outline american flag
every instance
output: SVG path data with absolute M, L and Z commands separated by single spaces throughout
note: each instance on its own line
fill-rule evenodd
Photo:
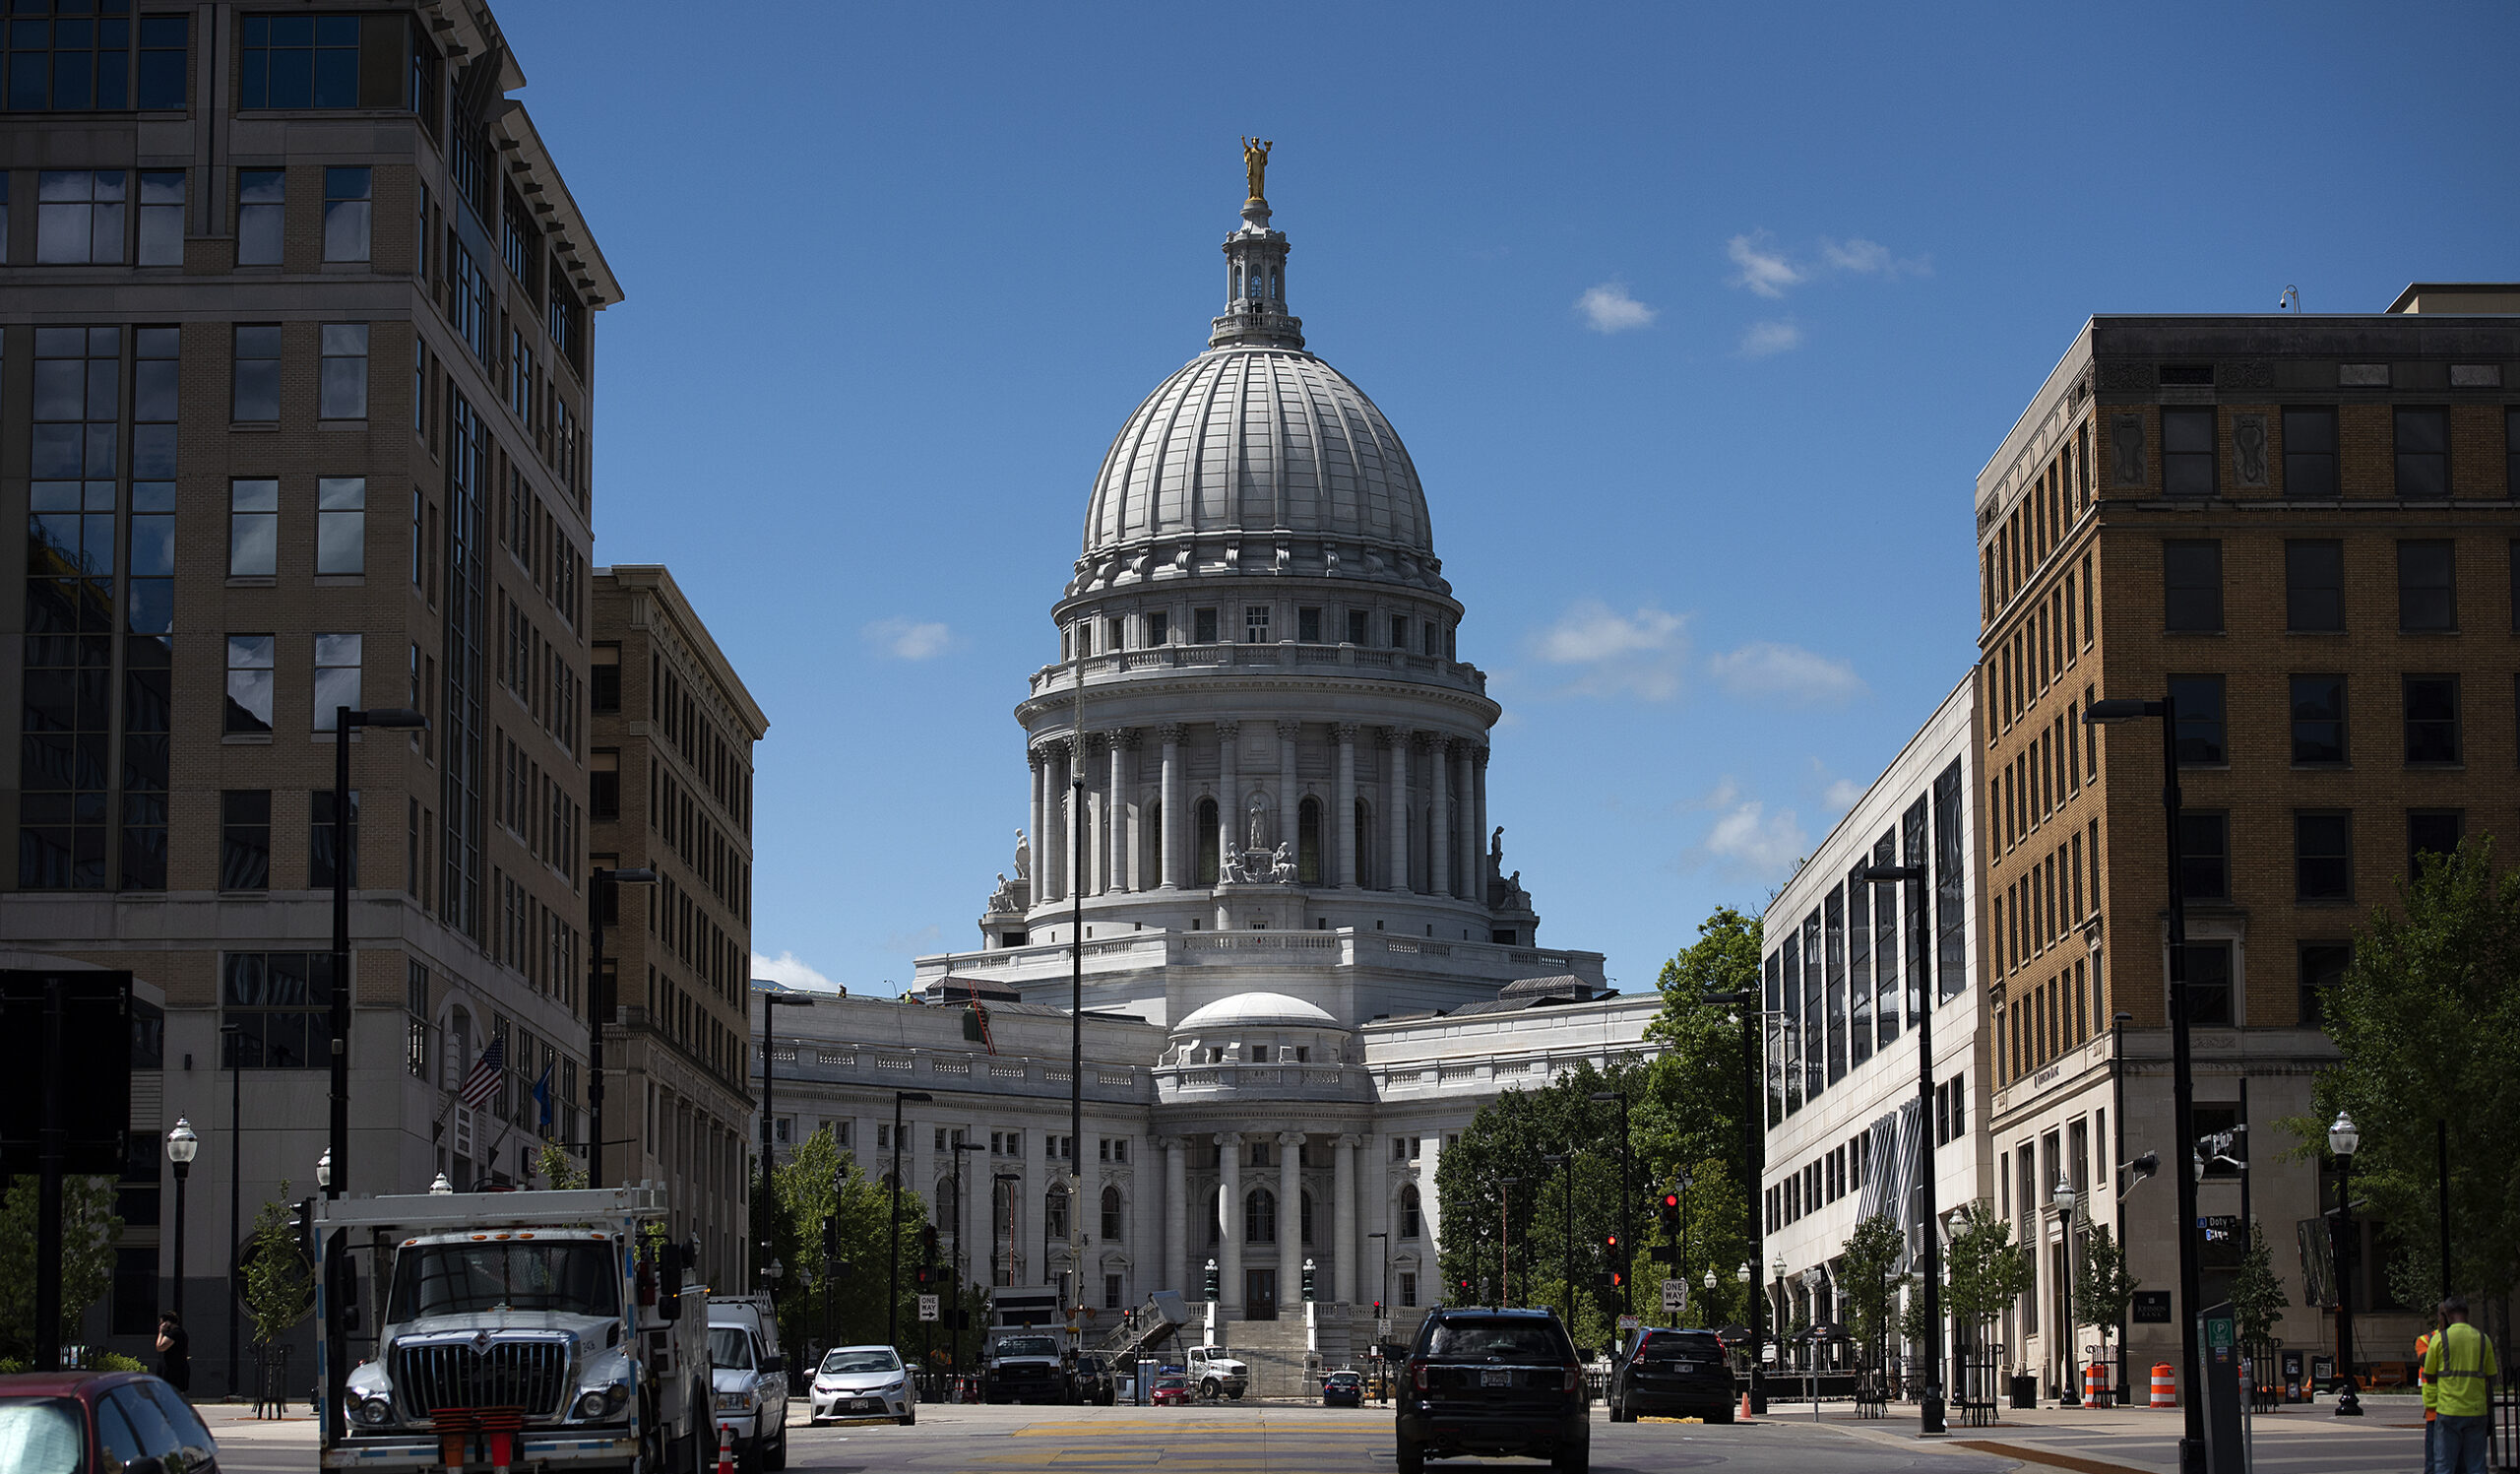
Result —
M 489 1104 L 499 1088 L 504 1069 L 505 1050 L 505 1036 L 493 1036 L 476 1059 L 461 1087 L 460 1100 L 466 1107 L 477 1110 Z

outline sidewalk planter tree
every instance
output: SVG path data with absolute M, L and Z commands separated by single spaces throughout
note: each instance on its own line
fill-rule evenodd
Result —
M 1848 1329 L 1856 1343 L 1868 1349 L 1872 1371 L 1886 1371 L 1885 1350 L 1899 1292 L 1913 1277 L 1896 1266 L 1906 1248 L 1905 1237 L 1890 1214 L 1880 1213 L 1861 1220 L 1844 1245 L 1840 1276 L 1845 1287 Z
M 88 1310 L 111 1290 L 115 1253 L 124 1223 L 114 1214 L 115 1186 L 110 1177 L 66 1177 L 62 1183 L 61 1341 L 66 1345 L 80 1341 L 79 1326 Z M 0 1209 L 0 1355 L 23 1363 L 32 1357 L 35 1339 L 37 1178 L 25 1175 L 10 1183 Z
M 1958 1227 L 1947 1250 L 1948 1281 L 1944 1302 L 1955 1327 L 1955 1359 L 1987 1343 L 1986 1329 L 2005 1309 L 2035 1286 L 2035 1269 L 2028 1253 L 2012 1241 L 2013 1224 L 1984 1200 L 1976 1200 L 1961 1210 Z M 1978 1389 L 1982 1396 L 1991 1396 L 1991 1389 Z
M 2127 1271 L 2123 1250 L 2106 1224 L 2085 1220 L 2085 1241 L 2075 1278 L 2074 1305 L 2084 1323 L 2097 1325 L 2107 1347 L 2126 1313 L 2139 1282 Z M 2128 1394 L 2120 1365 L 2111 1380 L 2120 1398 Z

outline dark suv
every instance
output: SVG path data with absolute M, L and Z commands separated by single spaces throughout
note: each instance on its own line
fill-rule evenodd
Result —
M 1607 1391 L 1610 1422 L 1632 1422 L 1640 1415 L 1694 1416 L 1715 1423 L 1732 1423 L 1738 1392 L 1720 1338 L 1712 1331 L 1697 1329 L 1646 1328 L 1611 1371 Z
M 1589 1458 L 1589 1415 L 1583 1368 L 1563 1326 L 1550 1311 L 1463 1308 L 1430 1311 L 1400 1372 L 1396 1423 L 1398 1474 L 1419 1474 L 1424 1457 L 1517 1455 L 1548 1458 L 1560 1474 L 1586 1474 Z

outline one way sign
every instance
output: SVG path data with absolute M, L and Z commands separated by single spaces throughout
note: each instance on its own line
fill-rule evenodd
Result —
M 1662 1290 L 1662 1310 L 1668 1314 L 1677 1314 L 1686 1310 L 1688 1288 L 1685 1281 L 1675 1276 L 1664 1280 Z

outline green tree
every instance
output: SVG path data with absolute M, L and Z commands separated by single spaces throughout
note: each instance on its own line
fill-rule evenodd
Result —
M 1653 1120 L 1639 1124 L 1656 1135 L 1659 1154 L 1672 1161 L 1738 1160 L 1742 1149 L 1742 1116 L 1748 1103 L 1739 1012 L 1731 1005 L 1704 1003 L 1704 993 L 1756 991 L 1760 985 L 1762 922 L 1722 906 L 1699 925 L 1699 939 L 1666 962 L 1657 979 L 1664 1005 L 1646 1033 L 1666 1051 L 1649 1067 Z
M 2231 1300 L 2242 1348 L 2261 1355 L 2274 1350 L 2276 1329 L 2289 1304 L 2284 1285 L 2274 1270 L 2270 1247 L 2261 1226 L 2251 1221 L 2249 1244 L 2232 1286 Z
M 2399 883 L 2395 910 L 2374 909 L 2341 982 L 2324 991 L 2320 1010 L 2340 1057 L 2315 1082 L 2315 1115 L 2282 1122 L 2301 1140 L 2295 1156 L 2323 1155 L 2328 1124 L 2340 1111 L 2350 1114 L 2362 1136 L 2352 1171 L 2355 1190 L 2372 1220 L 2411 1226 L 2399 1239 L 2424 1256 L 2437 1241 L 2436 1121 L 2448 1122 L 2451 1284 L 2499 1300 L 2510 1295 L 2520 1266 L 2520 1173 L 2510 1172 L 2506 1131 L 2520 1110 L 2520 886 L 2494 867 L 2490 837 L 2465 839 L 2451 857 L 2425 856 L 2415 878 Z
M 115 1252 L 123 1223 L 114 1213 L 114 1181 L 105 1177 L 68 1177 L 62 1183 L 61 1339 L 66 1343 L 78 1340 L 78 1324 L 87 1310 L 111 1289 Z M 31 1356 L 35 1338 L 36 1239 L 39 1181 L 24 1175 L 11 1182 L 0 1204 L 0 1349 L 20 1358 Z
M 898 1290 L 893 1318 L 907 1332 L 898 1350 L 914 1361 L 918 1329 L 914 1269 L 920 1258 L 920 1231 L 928 1212 L 923 1197 L 913 1191 L 902 1192 L 898 1286 L 887 1280 L 893 1261 L 888 1243 L 893 1211 L 892 1195 L 881 1180 L 866 1174 L 824 1126 L 800 1144 L 774 1171 L 768 1209 L 757 1221 L 768 1225 L 771 1250 L 785 1270 L 778 1294 L 780 1332 L 785 1347 L 802 1347 L 809 1339 L 829 1345 L 873 1343 L 881 1340 L 886 1330 L 888 1291 Z M 961 1289 L 961 1303 L 975 1326 L 984 1324 L 987 1289 L 976 1283 Z M 826 1259 L 826 1245 L 836 1250 L 837 1259 Z
M 2099 1326 L 2107 1340 L 2125 1314 L 2139 1282 L 2127 1270 L 2124 1251 L 2106 1223 L 2085 1222 L 2073 1293 L 2076 1311 L 2085 1323 Z
M 1984 1327 L 2035 1284 L 2035 1267 L 2026 1250 L 2012 1242 L 2013 1224 L 1983 1200 L 1974 1200 L 1964 1208 L 1964 1225 L 1946 1247 L 1947 1282 L 1943 1298 L 1945 1312 L 1962 1333 L 1961 1344 L 1973 1344 L 1983 1339 Z
M 316 1284 L 301 1236 L 290 1224 L 297 1208 L 286 1196 L 290 1184 L 284 1180 L 280 1185 L 281 1197 L 262 1204 L 248 1237 L 252 1250 L 245 1266 L 241 1294 L 254 1344 L 268 1347 L 312 1313 Z
M 1877 1213 L 1860 1221 L 1845 1244 L 1838 1279 L 1846 1288 L 1848 1330 L 1858 1345 L 1868 1347 L 1876 1361 L 1882 1356 L 1899 1291 L 1912 1276 L 1895 1268 L 1906 1248 L 1905 1236 L 1890 1213 Z
M 536 1156 L 536 1170 L 548 1187 L 556 1189 L 580 1188 L 587 1186 L 586 1169 L 580 1160 L 558 1141 L 546 1139 Z

